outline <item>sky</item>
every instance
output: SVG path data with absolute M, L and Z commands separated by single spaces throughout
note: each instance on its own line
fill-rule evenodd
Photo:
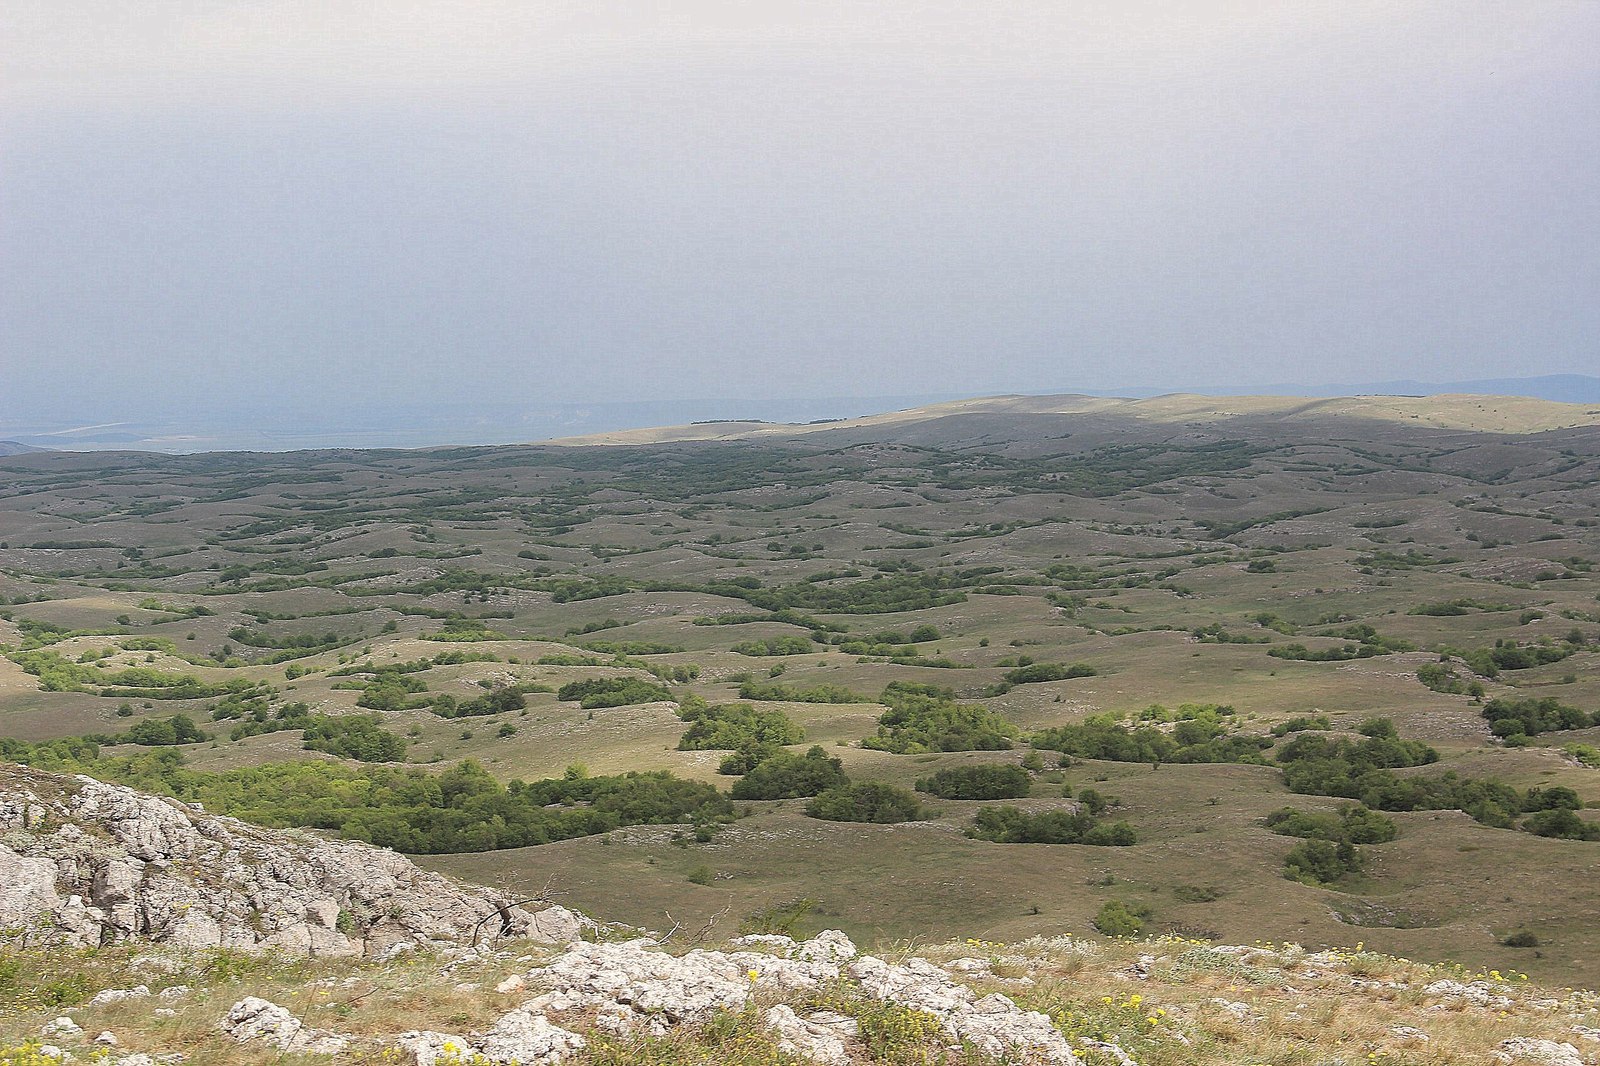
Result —
M 270 409 L 336 424 L 341 412 L 465 405 L 980 394 L 1304 381 L 1447 380 L 1600 370 L 1600 2 L 1079 2 L 1075 0 L 681 0 L 0 0 L 0 419 L 43 413 L 94 421 Z

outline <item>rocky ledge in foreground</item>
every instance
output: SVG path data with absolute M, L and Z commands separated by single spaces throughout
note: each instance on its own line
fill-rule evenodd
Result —
M 183 803 L 85 777 L 68 777 L 0 764 L 0 927 L 25 930 L 27 942 L 96 947 L 127 940 L 143 940 L 185 948 L 258 949 L 309 955 L 382 955 L 408 944 L 463 943 L 512 936 L 564 942 L 580 936 L 586 921 L 557 906 L 534 912 L 519 907 L 509 895 L 421 870 L 394 851 L 299 832 L 267 830 Z

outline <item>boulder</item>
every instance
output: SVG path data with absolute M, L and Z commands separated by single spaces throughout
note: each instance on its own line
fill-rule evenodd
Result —
M 231 1006 L 221 1025 L 222 1030 L 233 1039 L 241 1043 L 260 1041 L 287 1053 L 306 1054 L 338 1054 L 349 1046 L 349 1038 L 306 1026 L 286 1008 L 257 997 L 246 997 Z

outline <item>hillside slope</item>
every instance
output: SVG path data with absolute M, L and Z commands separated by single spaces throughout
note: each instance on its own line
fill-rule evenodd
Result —
M 37 916 L 8 915 L 0 977 L 0 1062 L 21 1066 L 86 1058 L 113 1066 L 310 1061 L 420 1064 L 706 1064 L 851 1063 L 1071 1066 L 1358 1062 L 1398 1064 L 1525 1063 L 1586 1066 L 1600 1049 L 1600 997 L 1588 992 L 1540 990 L 1519 973 L 1473 973 L 1421 965 L 1361 950 L 1309 952 L 1293 944 L 1240 947 L 1174 938 L 1110 941 L 1034 937 L 1010 944 L 977 940 L 872 956 L 833 930 L 799 942 L 775 930 L 749 933 L 711 949 L 717 923 L 640 938 L 635 930 L 572 923 L 554 946 L 516 939 L 533 928 L 523 911 L 486 935 L 459 936 L 473 908 L 506 911 L 490 892 L 431 879 L 426 888 L 454 896 L 443 940 L 418 931 L 435 896 L 388 895 L 388 921 L 407 923 L 413 942 L 392 942 L 376 959 L 312 938 L 236 938 L 246 952 L 200 948 L 158 926 L 122 929 L 128 943 L 85 953 L 67 946 L 79 933 Z M 327 878 L 327 864 L 308 840 L 200 816 L 130 790 L 8 768 L 3 781 L 9 845 L 56 854 L 57 877 L 73 877 L 62 849 L 101 865 L 93 884 L 122 882 L 108 871 L 138 855 L 166 876 L 165 864 L 203 837 L 296 884 Z M 7 850 L 7 906 L 47 867 Z M 354 844 L 337 850 L 385 875 L 405 871 L 405 860 Z M 192 851 L 193 874 L 226 884 L 238 871 Z M 347 867 L 347 883 L 370 888 L 372 875 Z M 262 899 L 261 920 L 272 922 L 274 904 Z

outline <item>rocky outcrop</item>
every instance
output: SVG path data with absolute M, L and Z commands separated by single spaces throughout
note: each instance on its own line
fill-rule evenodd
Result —
M 0 765 L 0 926 L 27 930 L 30 941 L 95 946 L 137 939 L 190 948 L 260 949 L 308 955 L 374 955 L 437 943 L 469 943 L 504 936 L 534 937 L 561 943 L 578 937 L 590 923 L 564 908 L 528 912 L 502 892 L 462 884 L 420 869 L 393 851 L 299 832 L 267 830 L 174 801 L 84 777 L 71 778 Z
M 504 987 L 544 991 L 501 1018 L 488 1035 L 465 1041 L 464 1050 L 493 1062 L 554 1062 L 581 1044 L 581 1038 L 548 1019 L 572 1017 L 613 1033 L 664 1036 L 677 1027 L 701 1024 L 724 1012 L 743 1010 L 757 994 L 785 994 L 843 981 L 873 998 L 932 1014 L 953 1045 L 966 1044 L 998 1059 L 1037 1066 L 1078 1066 L 1070 1045 L 1045 1015 L 1020 1009 L 1003 994 L 980 995 L 923 958 L 896 964 L 858 954 L 855 945 L 839 931 L 828 931 L 800 944 L 781 936 L 751 936 L 735 941 L 732 947 L 765 949 L 725 951 L 694 950 L 673 956 L 647 938 L 618 943 L 573 943 L 556 959 Z M 834 1065 L 855 1061 L 856 1021 L 824 1010 L 802 1015 L 782 1002 L 765 1010 L 761 1018 L 783 1052 Z M 406 1033 L 403 1048 L 419 1063 L 435 1061 L 444 1042 L 458 1039 L 437 1033 Z M 506 1043 L 505 1033 L 517 1034 L 517 1044 Z M 579 1042 L 563 1046 L 561 1033 Z

